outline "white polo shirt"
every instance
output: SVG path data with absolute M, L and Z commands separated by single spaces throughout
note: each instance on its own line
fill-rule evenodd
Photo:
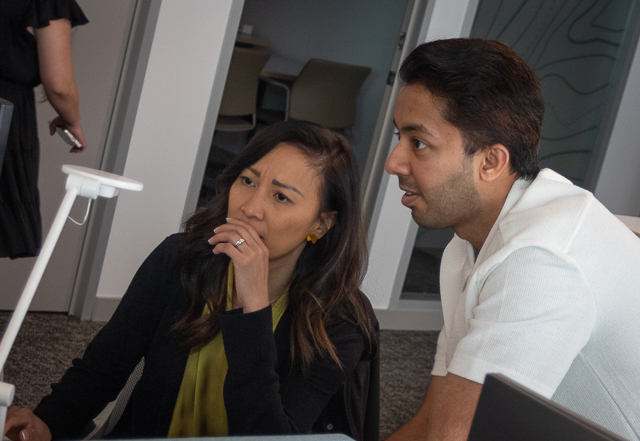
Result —
M 439 338 L 433 375 L 444 376 L 449 372 L 482 384 L 486 373 L 501 373 L 601 425 L 629 439 L 640 439 L 640 240 L 587 191 L 583 190 L 553 171 L 545 168 L 534 181 L 519 180 L 514 183 L 500 214 L 476 259 L 471 244 L 455 236 L 444 252 L 440 274 L 444 325 Z

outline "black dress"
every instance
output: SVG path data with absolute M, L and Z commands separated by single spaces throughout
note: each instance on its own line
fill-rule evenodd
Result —
M 37 186 L 39 157 L 39 144 L 37 132 L 35 102 L 33 88 L 40 84 L 38 57 L 35 37 L 28 31 L 28 27 L 39 28 L 49 26 L 49 21 L 64 18 L 69 19 L 72 26 L 86 24 L 88 20 L 75 0 L 0 0 L 0 97 L 12 103 L 14 108 L 4 161 L 0 176 L 0 257 L 20 258 L 38 255 L 41 245 L 41 225 L 39 195 Z

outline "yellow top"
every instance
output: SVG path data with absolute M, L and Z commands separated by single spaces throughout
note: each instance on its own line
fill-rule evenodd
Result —
M 212 340 L 198 351 L 193 351 L 189 356 L 176 403 L 167 438 L 215 436 L 228 436 L 227 416 L 224 403 L 223 392 L 224 382 L 228 368 L 221 331 Z M 274 331 L 288 304 L 288 295 L 289 291 L 287 287 L 282 295 L 272 307 L 272 318 Z M 233 285 L 234 277 L 233 263 L 229 263 L 227 290 L 227 312 L 232 306 Z M 210 310 L 207 304 L 202 314 L 209 314 Z

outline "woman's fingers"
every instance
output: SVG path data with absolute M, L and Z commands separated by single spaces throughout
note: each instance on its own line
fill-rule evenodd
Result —
M 235 226 L 242 230 L 247 232 L 256 243 L 263 244 L 262 240 L 259 235 L 257 231 L 247 223 L 237 219 L 231 218 L 227 218 L 227 225 L 231 227 Z
M 221 234 L 228 233 L 234 233 L 238 236 L 237 240 L 241 238 L 251 245 L 256 245 L 264 247 L 262 240 L 256 230 L 248 224 L 244 222 L 235 220 L 230 218 L 228 222 L 219 226 L 214 229 L 214 235 L 209 242 L 213 245 L 212 241 L 217 235 L 220 239 L 223 237 L 228 240 L 228 236 L 220 236 Z
M 5 424 L 5 435 L 13 441 L 51 441 L 51 434 L 47 425 L 29 410 L 24 408 L 12 407 L 7 410 L 7 416 Z
M 235 231 L 223 231 L 217 230 L 214 236 L 209 239 L 209 244 L 215 246 L 221 243 L 228 243 L 235 246 L 236 243 L 242 239 L 243 239 L 243 243 L 250 243 L 240 235 L 242 234 Z
M 256 230 L 248 223 L 235 219 L 228 219 L 228 222 L 214 229 L 214 235 L 207 241 L 214 246 L 213 251 L 216 254 L 224 253 L 232 259 L 235 267 L 235 285 L 238 303 L 247 313 L 269 306 L 268 280 L 269 266 L 269 256 L 268 251 Z

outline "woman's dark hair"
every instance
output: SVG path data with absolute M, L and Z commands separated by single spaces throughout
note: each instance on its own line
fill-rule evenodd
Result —
M 289 307 L 292 312 L 291 337 L 291 359 L 307 369 L 317 354 L 328 354 L 341 365 L 325 329 L 332 320 L 341 317 L 354 321 L 362 331 L 370 357 L 377 353 L 377 337 L 359 289 L 367 259 L 367 251 L 361 217 L 359 181 L 352 150 L 344 137 L 316 124 L 298 121 L 290 121 L 269 126 L 256 134 L 241 152 L 216 180 L 216 195 L 210 203 L 186 221 L 183 250 L 181 254 L 182 282 L 187 298 L 187 310 L 174 328 L 184 345 L 190 348 L 202 347 L 219 333 L 219 317 L 225 311 L 227 294 L 226 282 L 229 257 L 223 254 L 215 255 L 207 241 L 212 235 L 213 228 L 224 223 L 227 215 L 230 188 L 242 171 L 254 164 L 283 142 L 301 149 L 321 178 L 321 202 L 319 213 L 336 211 L 337 215 L 333 227 L 315 244 L 307 243 L 298 260 L 289 289 Z M 206 301 L 213 313 L 205 316 L 201 314 Z
M 428 91 L 446 102 L 442 117 L 459 129 L 465 140 L 465 152 L 469 155 L 492 144 L 502 144 L 509 150 L 511 167 L 517 176 L 532 179 L 539 173 L 538 160 L 539 140 L 544 110 L 539 80 L 525 62 L 506 45 L 497 41 L 469 38 L 440 40 L 419 45 L 404 61 L 400 70 L 400 80 L 407 85 L 418 84 L 424 86 Z

